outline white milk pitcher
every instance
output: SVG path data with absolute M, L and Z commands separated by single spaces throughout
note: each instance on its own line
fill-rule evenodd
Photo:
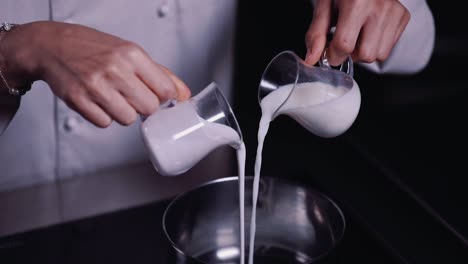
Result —
M 319 62 L 320 66 L 309 66 L 292 51 L 283 51 L 274 57 L 265 69 L 260 82 L 258 95 L 263 115 L 269 116 L 273 119 L 282 113 L 294 119 L 304 127 L 317 136 L 328 138 L 337 136 L 345 132 L 354 122 L 360 109 L 361 97 L 359 87 L 353 78 L 353 64 L 350 57 L 338 68 L 331 67 L 327 62 L 325 52 Z
M 177 175 L 185 172 L 191 168 L 210 152 L 221 145 L 230 145 L 236 148 L 242 143 L 242 136 L 240 128 L 236 119 L 228 102 L 218 87 L 215 83 L 211 83 L 195 96 L 184 102 L 171 102 L 162 106 L 153 114 L 147 117 L 142 123 L 140 128 L 145 145 L 151 161 L 155 169 L 162 175 L 168 176 Z

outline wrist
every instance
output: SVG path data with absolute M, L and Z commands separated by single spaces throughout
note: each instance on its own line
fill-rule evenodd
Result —
M 2 47 L 1 42 L 2 44 L 2 40 L 6 34 L 6 32 L 4 31 L 0 31 L 0 71 L 6 69 L 6 60 L 4 54 L 4 53 L 1 48 Z M 6 85 L 3 80 L 0 80 L 0 95 L 3 94 L 7 94 L 8 92 L 8 87 L 6 87 Z
M 0 93 L 9 93 L 13 95 L 24 95 L 30 89 L 32 84 L 31 75 L 21 70 L 18 64 L 14 59 L 20 58 L 22 56 L 18 56 L 19 50 L 14 49 L 10 49 L 10 45 L 8 43 L 8 39 L 12 33 L 18 29 L 19 25 L 5 22 L 0 24 Z

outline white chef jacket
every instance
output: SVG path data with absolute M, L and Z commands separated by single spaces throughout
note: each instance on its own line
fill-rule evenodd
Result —
M 51 20 L 82 24 L 133 41 L 141 46 L 151 55 L 154 60 L 172 70 L 188 84 L 194 94 L 212 81 L 216 82 L 228 98 L 230 99 L 234 24 L 236 5 L 235 0 L 137 0 L 2 0 L 0 4 L 0 20 L 15 23 L 24 23 L 39 20 Z M 122 166 L 148 159 L 139 133 L 139 121 L 128 127 L 114 123 L 106 129 L 99 129 L 66 106 L 63 101 L 54 96 L 45 82 L 36 82 L 30 91 L 22 98 L 20 108 L 6 130 L 0 137 L 0 191 L 41 182 L 90 173 L 111 167 Z
M 147 51 L 155 61 L 170 68 L 188 84 L 194 94 L 213 80 L 217 82 L 228 98 L 231 98 L 231 88 L 234 24 L 236 5 L 235 0 L 79 0 L 1 0 L 0 20 L 16 23 L 23 23 L 40 20 L 52 20 L 86 25 L 137 43 Z M 97 128 L 68 107 L 59 99 L 53 95 L 46 83 L 38 81 L 22 99 L 20 108 L 0 138 L 0 191 L 93 172 L 107 168 L 126 165 L 148 159 L 138 130 L 139 121 L 128 127 L 114 123 L 106 129 Z M 405 32 L 386 63 L 365 64 L 364 66 L 375 72 L 413 73 L 422 69 L 428 63 L 433 49 L 435 33 L 434 21 L 430 9 L 424 0 L 405 0 L 401 2 L 411 11 L 412 18 Z M 2 115 L 0 108 L 0 122 L 6 122 Z

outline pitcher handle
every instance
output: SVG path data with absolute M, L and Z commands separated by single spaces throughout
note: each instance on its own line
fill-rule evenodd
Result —
M 159 106 L 158 109 L 159 110 L 167 108 L 170 108 L 176 105 L 177 101 L 178 100 L 173 99 L 169 99 L 171 100 L 168 100 Z M 143 115 L 140 115 L 140 121 L 143 122 L 150 116 Z
M 337 69 L 353 77 L 354 73 L 354 69 L 353 62 L 351 56 L 348 56 L 344 62 L 338 67 L 333 67 L 329 64 L 328 60 L 327 55 L 328 44 L 331 39 L 332 38 L 335 31 L 336 27 L 332 27 L 329 32 L 328 37 L 329 41 L 327 41 L 327 46 L 324 50 L 319 61 L 319 66 L 322 67 L 332 69 Z

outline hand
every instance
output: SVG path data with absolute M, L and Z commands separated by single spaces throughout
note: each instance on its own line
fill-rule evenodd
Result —
M 327 58 L 330 64 L 334 66 L 340 65 L 350 54 L 354 62 L 363 62 L 370 63 L 377 60 L 382 62 L 386 60 L 403 32 L 410 19 L 410 14 L 406 8 L 397 0 L 317 0 L 315 6 L 313 18 L 310 26 L 306 35 L 306 44 L 307 48 L 306 63 L 313 65 L 317 62 L 325 48 L 327 41 L 327 35 L 333 23 L 333 14 L 337 13 L 336 22 L 336 30 L 329 44 L 327 51 Z
M 154 112 L 161 102 L 171 99 L 185 100 L 190 97 L 190 91 L 186 85 L 168 69 L 154 62 L 146 52 L 136 44 L 85 26 L 56 22 L 34 22 L 19 26 L 3 37 L 0 47 L 0 53 L 6 63 L 6 70 L 13 84 L 19 84 L 18 80 L 30 79 L 35 80 L 41 79 L 48 83 L 54 94 L 62 99 L 68 106 L 99 127 L 107 127 L 114 120 L 123 125 L 128 125 L 137 119 L 137 114 L 148 115 Z

